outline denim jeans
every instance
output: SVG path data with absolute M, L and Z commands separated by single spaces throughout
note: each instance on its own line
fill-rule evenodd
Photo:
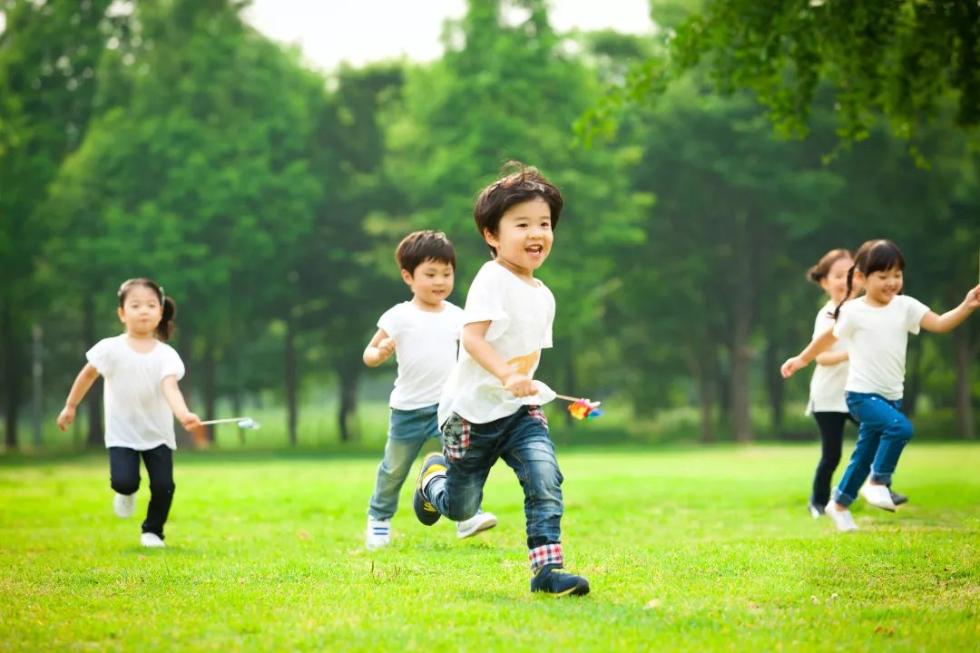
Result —
M 846 401 L 850 412 L 859 421 L 859 433 L 854 452 L 834 494 L 834 500 L 845 506 L 852 504 L 870 471 L 872 481 L 878 484 L 889 485 L 901 454 L 913 433 L 912 423 L 901 411 L 901 400 L 889 400 L 877 394 L 846 392 Z
M 438 404 L 413 410 L 403 410 L 392 408 L 390 412 L 388 436 L 382 461 L 378 468 L 376 483 L 370 502 L 368 514 L 371 518 L 381 520 L 391 519 L 397 509 L 400 490 L 416 457 L 428 439 L 440 437 L 437 421 Z
M 125 447 L 108 447 L 110 467 L 110 484 L 113 490 L 120 494 L 128 495 L 136 493 L 140 484 L 140 458 L 142 458 L 148 472 L 151 495 L 145 520 L 142 524 L 142 533 L 150 532 L 164 538 L 164 527 L 172 504 L 175 487 L 173 476 L 173 451 L 164 444 L 152 449 L 139 451 Z
M 523 407 L 512 415 L 484 424 L 469 423 L 454 414 L 443 427 L 443 451 L 448 464 L 446 477 L 435 477 L 427 487 L 426 493 L 430 502 L 443 515 L 457 521 L 472 517 L 480 506 L 485 482 L 492 466 L 500 457 L 513 469 L 524 491 L 527 544 L 530 549 L 560 542 L 560 523 L 563 512 L 561 485 L 563 478 L 557 463 L 554 447 L 549 435 L 547 422 L 539 407 Z

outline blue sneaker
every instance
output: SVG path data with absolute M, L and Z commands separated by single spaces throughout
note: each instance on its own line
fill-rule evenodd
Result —
M 541 592 L 556 597 L 561 597 L 571 595 L 587 595 L 590 590 L 589 583 L 585 578 L 563 571 L 559 564 L 550 564 L 542 567 L 531 579 L 531 592 Z
M 446 476 L 446 461 L 440 453 L 430 453 L 423 460 L 419 473 L 413 499 L 413 506 L 416 516 L 421 523 L 428 526 L 435 524 L 439 519 L 441 515 L 429 501 L 424 492 L 424 488 L 433 477 L 439 475 Z

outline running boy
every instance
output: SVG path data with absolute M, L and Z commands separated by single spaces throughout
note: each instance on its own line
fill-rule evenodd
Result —
M 535 169 L 518 164 L 519 169 L 482 190 L 473 211 L 478 231 L 489 246 L 494 259 L 484 264 L 473 281 L 467 297 L 460 355 L 439 402 L 439 421 L 443 435 L 443 454 L 429 454 L 422 463 L 414 498 L 415 513 L 423 524 L 432 525 L 443 515 L 453 519 L 465 519 L 476 513 L 489 471 L 500 457 L 514 470 L 524 491 L 527 541 L 532 572 L 531 591 L 558 596 L 587 594 L 590 586 L 585 578 L 561 571 L 564 564 L 559 525 L 563 511 L 562 477 L 541 405 L 555 397 L 546 386 L 532 380 L 543 348 L 551 347 L 555 301 L 551 291 L 533 275 L 549 255 L 563 203 L 561 192 Z
M 398 495 L 413 462 L 426 441 L 440 435 L 436 418 L 439 398 L 444 384 L 456 360 L 459 335 L 462 324 L 462 310 L 446 300 L 454 286 L 455 254 L 453 246 L 442 232 L 418 231 L 407 235 L 396 248 L 396 258 L 403 279 L 413 293 L 412 300 L 397 304 L 382 315 L 378 322 L 378 330 L 364 351 L 363 358 L 366 365 L 376 368 L 396 352 L 398 372 L 390 398 L 389 430 L 383 459 L 379 467 L 374 491 L 370 500 L 365 545 L 370 551 L 390 544 L 390 522 L 397 509 Z M 457 524 L 457 537 L 464 538 L 495 526 L 497 522 L 494 514 L 480 512 Z

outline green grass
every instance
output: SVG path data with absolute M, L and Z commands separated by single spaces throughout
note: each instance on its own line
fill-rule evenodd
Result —
M 977 650 L 980 639 L 980 446 L 911 444 L 895 484 L 913 499 L 895 515 L 857 506 L 858 534 L 838 535 L 826 520 L 813 521 L 803 511 L 817 446 L 650 450 L 560 449 L 566 504 L 563 534 L 569 568 L 590 578 L 593 593 L 585 598 L 548 599 L 529 594 L 521 493 L 510 470 L 498 464 L 489 480 L 484 506 L 499 516 L 500 526 L 472 540 L 458 541 L 449 522 L 425 529 L 412 516 L 408 483 L 394 525 L 397 535 L 391 548 L 371 554 L 362 549 L 366 503 L 372 486 L 376 458 L 317 454 L 179 453 L 176 460 L 177 491 L 165 550 L 148 551 L 138 548 L 139 520 L 114 518 L 103 456 L 51 459 L 7 457 L 0 467 L 0 650 L 371 650 L 494 651 L 619 650 Z M 137 514 L 146 508 L 147 489 L 138 493 Z

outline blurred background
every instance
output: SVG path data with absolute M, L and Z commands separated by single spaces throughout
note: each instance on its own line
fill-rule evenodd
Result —
M 4 0 L 0 5 L 0 393 L 5 450 L 63 451 L 102 446 L 101 381 L 93 388 L 67 434 L 53 423 L 89 346 L 120 331 L 114 291 L 128 277 L 150 276 L 178 303 L 175 345 L 189 370 L 181 385 L 192 409 L 207 418 L 249 414 L 264 424 L 260 432 L 221 426 L 202 435 L 217 448 L 376 448 L 384 439 L 394 364 L 368 370 L 360 358 L 382 311 L 410 296 L 393 261 L 394 247 L 405 233 L 420 228 L 442 229 L 456 243 L 459 261 L 453 302 L 462 305 L 469 282 L 489 255 L 471 220 L 474 196 L 512 158 L 534 165 L 561 187 L 566 200 L 552 255 L 539 274 L 556 295 L 555 348 L 546 353 L 538 376 L 561 392 L 603 400 L 606 416 L 588 424 L 551 418 L 556 439 L 563 443 L 662 443 L 816 439 L 816 427 L 803 414 L 810 371 L 783 382 L 777 367 L 809 341 L 816 312 L 826 299 L 803 275 L 825 251 L 879 237 L 894 239 L 907 255 L 906 292 L 941 312 L 954 307 L 977 281 L 980 207 L 976 126 L 980 105 L 980 8 L 974 3 L 875 3 L 772 3 L 682 0 L 587 3 L 537 0 L 426 2 Z M 972 372 L 980 346 L 980 319 L 975 317 L 950 335 L 911 338 L 905 400 L 921 438 L 973 439 L 977 431 L 980 382 Z

